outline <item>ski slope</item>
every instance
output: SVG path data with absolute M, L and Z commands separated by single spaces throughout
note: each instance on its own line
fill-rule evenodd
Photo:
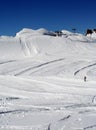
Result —
M 43 29 L 34 30 L 25 28 L 17 33 L 15 37 L 0 36 L 0 130 L 96 130 L 96 37 L 90 36 L 86 36 L 77 33 L 75 34 L 65 30 L 62 30 L 62 36 L 53 36 L 54 32 Z M 84 76 L 87 76 L 87 80 L 88 81 L 84 82 Z

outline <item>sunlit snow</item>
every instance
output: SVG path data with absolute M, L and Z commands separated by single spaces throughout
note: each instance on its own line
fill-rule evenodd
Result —
M 81 35 L 83 34 L 73 33 L 62 29 L 62 36 L 54 36 L 55 34 L 54 32 L 43 29 L 34 30 L 25 28 L 17 33 L 15 37 L 0 36 L 0 130 L 96 130 L 96 38 L 95 34 L 88 36 Z M 88 77 L 87 78 L 85 83 L 84 76 Z

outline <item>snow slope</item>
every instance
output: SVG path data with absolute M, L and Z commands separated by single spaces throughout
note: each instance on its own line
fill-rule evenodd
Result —
M 0 130 L 88 130 L 96 130 L 96 40 L 95 35 L 91 37 L 80 34 L 75 34 L 65 30 L 62 30 L 62 36 L 53 36 L 54 32 L 43 29 L 34 30 L 26 28 L 17 33 L 15 37 L 1 36 L 0 39 L 0 118 Z M 85 74 L 87 77 L 87 82 L 84 82 L 84 78 Z

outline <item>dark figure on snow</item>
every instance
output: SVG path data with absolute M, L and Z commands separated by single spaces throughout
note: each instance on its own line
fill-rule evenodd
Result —
M 84 78 L 84 82 L 86 82 L 87 77 L 85 75 Z

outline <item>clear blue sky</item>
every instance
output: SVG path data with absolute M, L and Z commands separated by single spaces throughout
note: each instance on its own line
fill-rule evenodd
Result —
M 31 29 L 45 28 L 52 31 L 64 29 L 71 31 L 72 28 L 77 28 L 78 32 L 83 33 L 85 32 L 87 28 L 96 28 L 96 0 L 53 0 L 10 0 L 0 0 L 0 35 L 15 35 L 15 33 L 19 31 L 23 28 L 33 28 Z

